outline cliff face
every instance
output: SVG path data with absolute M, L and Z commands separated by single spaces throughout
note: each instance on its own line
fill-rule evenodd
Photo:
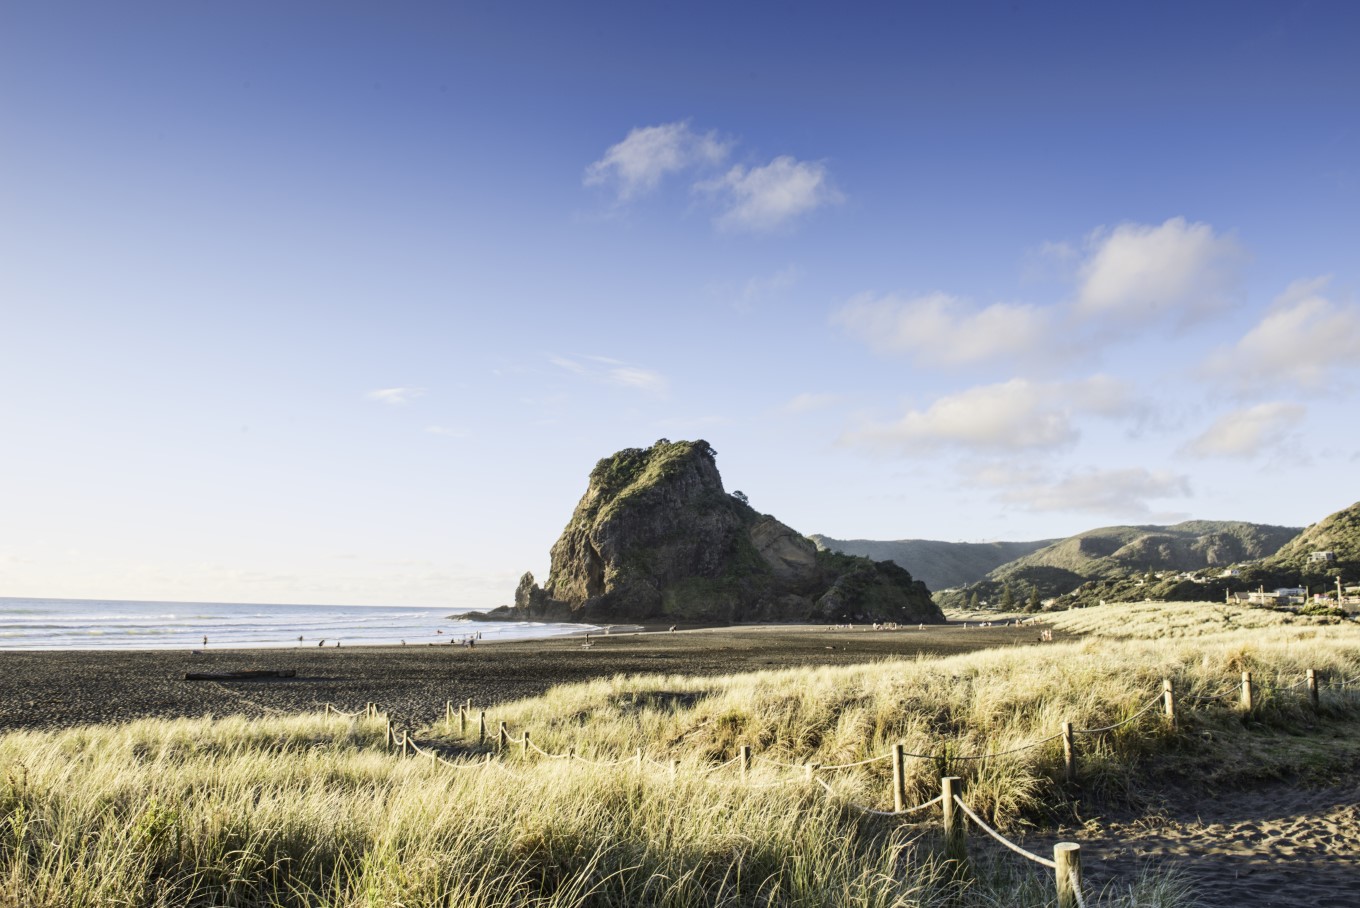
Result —
M 820 551 L 810 540 L 770 516 L 758 514 L 741 496 L 725 493 L 712 448 L 705 441 L 673 442 L 664 439 L 647 449 L 627 449 L 600 461 L 590 475 L 589 486 L 551 552 L 550 576 L 540 588 L 530 574 L 521 579 L 512 613 L 517 616 L 582 621 L 684 620 L 689 621 L 877 621 L 936 622 L 944 620 L 925 587 L 896 565 Z

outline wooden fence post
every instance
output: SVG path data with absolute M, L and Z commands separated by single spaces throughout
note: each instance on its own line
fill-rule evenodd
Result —
M 966 834 L 963 813 L 956 808 L 955 797 L 961 793 L 961 779 L 957 777 L 943 777 L 941 781 L 942 789 L 942 806 L 946 860 L 956 862 L 960 869 L 966 858 Z
M 386 721 L 386 742 L 389 749 L 393 748 L 395 741 L 395 737 L 390 716 Z
M 527 760 L 530 747 L 530 735 L 527 729 L 525 729 L 522 734 L 522 757 Z
M 453 709 L 451 700 L 446 700 L 445 721 L 446 727 L 451 728 L 453 720 Z
M 892 787 L 894 811 L 900 813 L 906 809 L 905 767 L 905 760 L 904 743 L 897 742 L 892 745 Z
M 412 752 L 412 743 L 410 740 L 409 730 L 403 730 L 402 737 L 402 757 L 410 756 Z
M 486 739 L 486 719 L 485 710 L 480 710 L 478 716 L 478 744 L 484 744 Z
M 329 702 L 324 704 L 324 715 L 329 718 L 331 711 L 331 706 Z
M 467 723 L 469 712 L 462 704 L 460 704 L 459 711 L 459 727 L 460 735 L 465 736 L 467 731 Z
M 505 721 L 500 721 L 498 729 L 498 750 L 502 752 L 506 751 L 508 744 L 508 731 Z
M 1073 727 L 1071 722 L 1064 722 L 1061 729 L 1064 760 L 1064 777 L 1067 783 L 1075 783 L 1076 775 L 1076 753 Z
M 1313 669 L 1307 669 L 1306 683 L 1308 696 L 1311 707 L 1316 711 L 1319 707 L 1319 695 L 1316 671 Z
M 1061 842 L 1054 846 L 1055 871 L 1058 908 L 1077 908 L 1081 905 L 1080 894 L 1082 881 L 1081 870 L 1080 847 L 1077 843 Z
M 1241 681 L 1241 705 L 1243 710 L 1249 712 L 1254 708 L 1254 695 L 1252 678 L 1252 674 L 1248 671 L 1243 671 Z
M 670 772 L 672 780 L 678 776 L 679 760 L 673 758 L 670 762 Z
M 1174 694 L 1171 678 L 1165 678 L 1163 681 L 1163 692 L 1162 696 L 1165 716 L 1173 730 L 1176 728 L 1176 716 Z
M 747 780 L 750 772 L 751 764 L 751 749 L 749 745 L 741 745 L 739 752 L 741 777 L 743 781 Z

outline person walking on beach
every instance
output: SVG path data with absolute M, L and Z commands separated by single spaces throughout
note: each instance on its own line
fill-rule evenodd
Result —
M 208 644 L 208 639 L 207 635 L 203 635 L 203 645 L 206 647 Z

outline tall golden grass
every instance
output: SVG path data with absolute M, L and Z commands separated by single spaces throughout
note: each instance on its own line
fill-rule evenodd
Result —
M 0 905 L 75 906 L 599 906 L 942 905 L 952 897 L 929 828 L 861 815 L 844 802 L 891 807 L 885 762 L 830 774 L 834 796 L 778 763 L 844 763 L 879 755 L 895 741 L 929 758 L 908 760 L 908 789 L 919 802 L 935 796 L 942 771 L 965 775 L 968 802 L 1013 831 L 1062 810 L 1068 799 L 1053 742 L 982 761 L 961 758 L 1021 748 L 1051 735 L 1063 721 L 1094 728 L 1134 715 L 1172 676 L 1183 696 L 1218 693 L 1244 667 L 1283 687 L 1311 667 L 1340 676 L 1360 675 L 1360 648 L 1346 627 L 1277 639 L 1271 628 L 1166 642 L 1093 636 L 1077 642 L 953 657 L 701 679 L 679 676 L 622 678 L 558 688 L 543 697 L 498 707 L 493 714 L 546 749 L 602 759 L 630 758 L 638 745 L 662 764 L 678 758 L 679 771 L 508 756 L 487 766 L 452 767 L 388 753 L 379 722 L 313 716 L 152 721 L 0 736 Z M 1207 704 L 1174 733 L 1154 711 L 1115 732 L 1082 738 L 1081 791 L 1117 793 L 1152 762 L 1177 758 L 1190 768 L 1281 728 L 1296 737 L 1321 723 L 1356 720 L 1360 702 L 1331 691 L 1322 716 L 1314 716 L 1293 692 L 1267 690 L 1247 723 L 1227 705 Z M 963 904 L 1042 905 L 1052 898 L 1042 871 L 982 857 Z M 1185 904 L 1184 888 L 1152 876 L 1101 905 Z M 439 721 L 418 736 L 456 761 L 480 751 Z M 714 770 L 744 743 L 757 751 L 754 774 L 744 782 L 731 766 Z

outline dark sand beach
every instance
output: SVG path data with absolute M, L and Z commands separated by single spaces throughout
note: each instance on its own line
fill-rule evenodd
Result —
M 417 724 L 442 717 L 445 701 L 472 699 L 481 707 L 539 694 L 555 685 L 626 673 L 713 675 L 811 665 L 840 665 L 927 654 L 946 655 L 993 647 L 1038 645 L 1036 628 L 948 625 L 877 631 L 869 627 L 763 626 L 591 635 L 589 647 L 581 636 L 474 646 L 318 647 L 261 650 L 0 652 L 0 729 L 50 728 L 142 718 L 313 711 L 328 703 L 351 712 L 372 701 L 393 715 Z M 243 670 L 294 670 L 295 678 L 239 681 L 185 681 L 187 672 L 224 672 Z
M 240 714 L 255 716 L 316 710 L 328 702 L 350 712 L 374 701 L 400 720 L 417 726 L 442 716 L 445 701 L 471 698 L 483 707 L 540 693 L 557 684 L 627 673 L 710 675 L 814 665 L 843 665 L 926 654 L 947 655 L 994 647 L 1038 646 L 1038 627 L 982 627 L 955 624 L 887 631 L 799 626 L 735 627 L 592 635 L 589 647 L 582 636 L 476 646 L 430 646 L 262 650 L 91 652 L 0 652 L 0 730 L 51 728 L 142 718 Z M 1167 806 L 1146 816 L 1091 817 L 1084 828 L 1028 835 L 1026 845 L 1046 852 L 1059 838 L 1081 840 L 1087 852 L 1087 881 L 1096 890 L 1127 887 L 1146 867 L 1176 867 L 1195 885 L 1203 905 L 1245 907 L 1307 904 L 1322 908 L 1357 904 L 1360 819 L 1354 782 L 1325 790 L 1276 782 L 1256 790 L 1214 795 L 1167 791 Z M 295 678 L 233 681 L 186 681 L 185 672 L 296 670 Z

